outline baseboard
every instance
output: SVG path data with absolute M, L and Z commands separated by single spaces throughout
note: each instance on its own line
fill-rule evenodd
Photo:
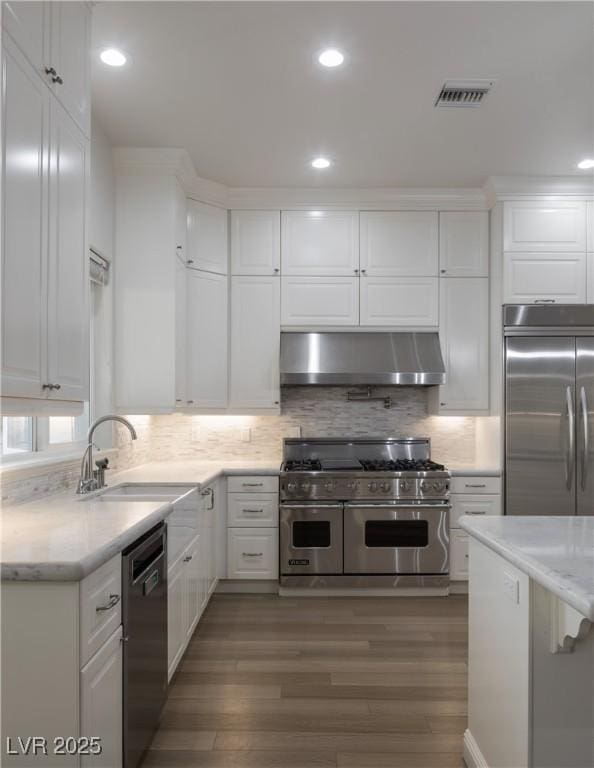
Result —
M 477 743 L 468 728 L 464 733 L 463 750 L 463 755 L 464 761 L 469 768 L 489 768 L 489 767 Z
M 468 588 L 468 581 L 452 581 L 449 586 L 450 594 L 468 594 L 469 589 Z
M 354 588 L 324 588 L 312 587 L 308 588 L 294 587 L 279 587 L 279 595 L 287 597 L 437 597 L 444 597 L 449 595 L 448 587 L 433 588 L 429 587 L 413 588 Z
M 278 581 L 264 580 L 239 580 L 225 579 L 218 582 L 216 590 L 216 594 L 278 594 L 279 590 L 279 586 Z

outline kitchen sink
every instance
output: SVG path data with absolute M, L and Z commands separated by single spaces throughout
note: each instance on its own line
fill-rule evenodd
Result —
M 172 502 L 177 500 L 187 494 L 192 492 L 193 488 L 186 486 L 167 486 L 136 484 L 124 484 L 114 487 L 105 489 L 95 494 L 83 495 L 80 500 L 108 502 L 125 501 L 153 501 Z

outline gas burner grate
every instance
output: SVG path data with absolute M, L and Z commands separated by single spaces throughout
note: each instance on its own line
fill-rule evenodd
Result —
M 286 460 L 283 466 L 284 471 L 292 472 L 295 471 L 322 471 L 321 462 L 316 459 L 304 459 L 302 460 Z
M 411 471 L 443 471 L 445 466 L 429 460 L 415 459 L 397 459 L 395 460 L 360 460 L 365 472 L 388 472 Z

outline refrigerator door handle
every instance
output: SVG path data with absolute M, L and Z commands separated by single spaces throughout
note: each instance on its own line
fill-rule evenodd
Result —
M 581 489 L 585 492 L 587 484 L 589 449 L 589 432 L 588 409 L 587 395 L 585 387 L 582 386 L 580 392 L 580 413 L 582 420 L 583 442 L 581 461 Z
M 566 485 L 567 491 L 571 489 L 573 481 L 573 477 L 575 465 L 575 419 L 572 388 L 569 385 L 566 388 L 566 404 L 568 428 L 568 448 L 566 456 Z

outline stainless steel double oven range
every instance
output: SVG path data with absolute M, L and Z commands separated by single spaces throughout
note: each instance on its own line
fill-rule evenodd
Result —
M 280 583 L 286 587 L 420 587 L 443 587 L 449 584 L 449 497 L 450 473 L 430 459 L 430 440 L 425 438 L 323 439 L 285 439 L 280 481 Z

